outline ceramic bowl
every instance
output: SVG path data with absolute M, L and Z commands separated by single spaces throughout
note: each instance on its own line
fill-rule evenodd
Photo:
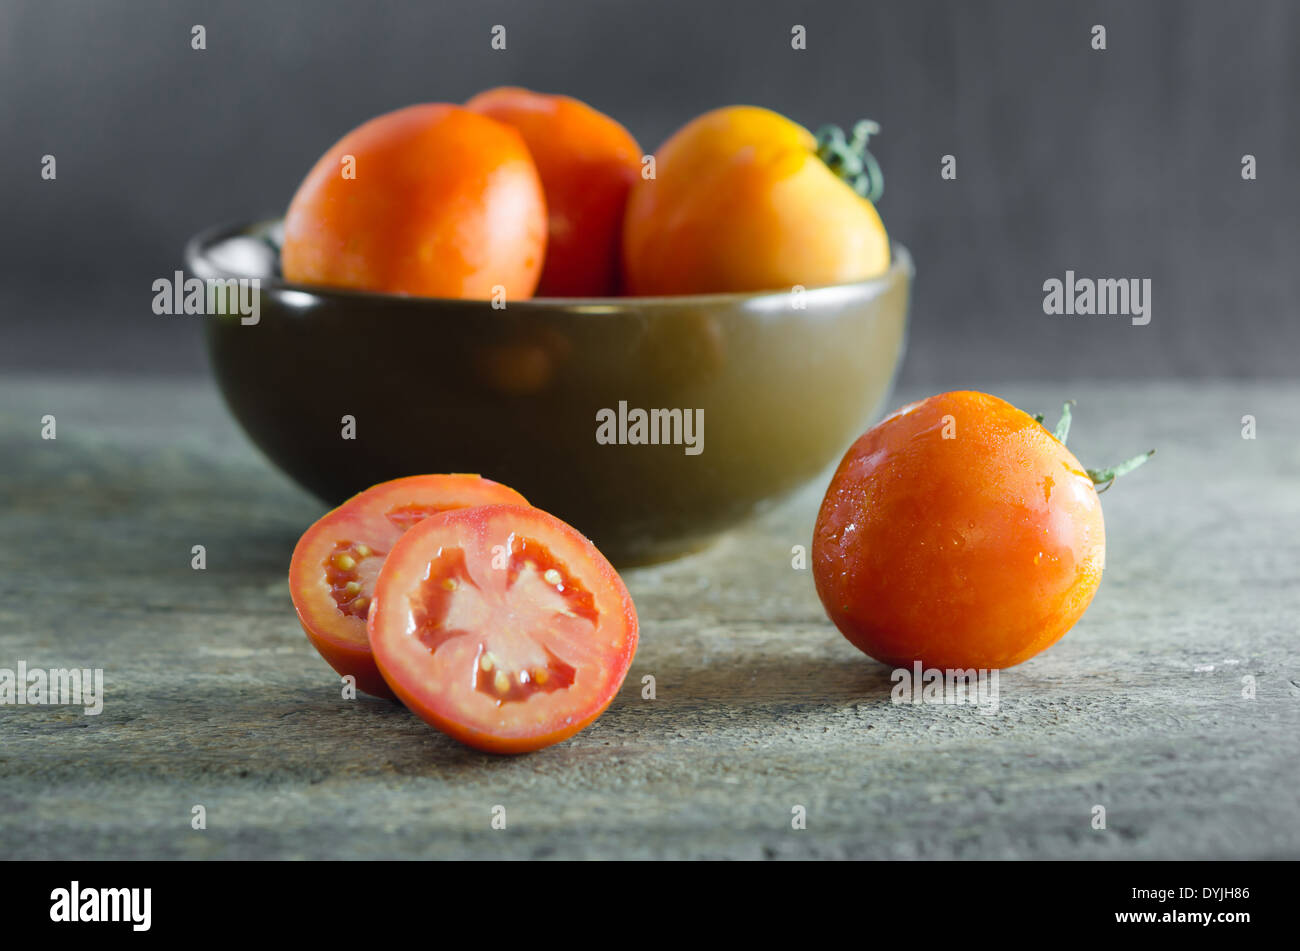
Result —
M 216 380 L 235 419 L 266 456 L 301 485 L 332 505 L 379 481 L 418 473 L 475 472 L 504 483 L 585 533 L 617 565 L 666 559 L 693 550 L 823 472 L 872 421 L 884 403 L 904 347 L 913 264 L 905 248 L 895 245 L 891 269 L 879 278 L 852 284 L 771 292 L 646 298 L 534 299 L 494 307 L 490 301 L 418 298 L 295 285 L 279 278 L 276 221 L 201 233 L 186 248 L 187 275 L 207 280 L 259 279 L 257 322 L 230 316 L 207 319 L 207 344 Z

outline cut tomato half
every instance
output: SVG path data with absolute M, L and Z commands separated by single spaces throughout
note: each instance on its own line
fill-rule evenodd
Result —
M 368 625 L 370 641 L 379 670 L 402 702 L 428 723 L 472 747 L 496 753 L 527 752 L 564 740 L 586 727 L 606 709 L 620 688 L 636 651 L 638 626 L 634 605 L 619 575 L 592 543 L 570 526 L 541 510 L 515 505 L 493 505 L 441 514 L 421 522 L 397 542 L 377 583 Z
M 381 483 L 357 495 L 313 524 L 296 545 L 290 568 L 290 592 L 304 632 L 331 667 L 341 675 L 354 675 L 358 688 L 376 697 L 395 698 L 374 664 L 366 632 L 366 621 L 379 572 L 396 542 L 410 528 L 431 515 L 455 509 L 495 503 L 528 504 L 515 490 L 472 474 L 414 476 Z

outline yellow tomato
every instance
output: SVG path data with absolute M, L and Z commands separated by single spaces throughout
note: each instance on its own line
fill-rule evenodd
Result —
M 834 127 L 819 136 L 775 112 L 757 107 L 737 106 L 716 110 L 693 120 L 673 135 L 655 155 L 655 177 L 638 179 L 630 194 L 623 232 L 625 291 L 633 296 L 771 290 L 798 286 L 810 287 L 868 279 L 887 270 L 890 260 L 888 236 L 868 194 L 878 194 L 879 172 L 864 146 L 875 125 L 861 122 L 850 142 Z

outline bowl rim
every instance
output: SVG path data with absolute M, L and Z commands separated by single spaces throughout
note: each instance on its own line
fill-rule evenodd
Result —
M 509 301 L 508 309 L 561 309 L 605 313 L 630 308 L 732 304 L 787 304 L 791 288 L 764 291 L 642 296 L 565 297 L 536 297 Z M 291 282 L 277 276 L 259 278 L 261 288 L 294 294 L 300 303 L 308 297 L 320 302 L 332 300 L 418 306 L 491 304 L 489 300 L 408 295 Z M 205 280 L 248 279 L 249 275 L 226 270 L 212 261 L 208 250 L 217 242 L 240 235 L 255 236 L 259 231 L 264 233 L 282 222 L 281 216 L 215 225 L 199 231 L 186 242 L 183 253 L 186 269 L 193 275 Z M 898 280 L 911 280 L 915 272 L 913 260 L 906 247 L 892 240 L 890 267 L 883 273 L 862 281 L 807 287 L 805 293 L 811 296 L 870 296 L 887 288 Z

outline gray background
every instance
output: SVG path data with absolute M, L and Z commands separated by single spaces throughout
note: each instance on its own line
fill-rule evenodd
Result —
M 1300 383 L 1259 377 L 1295 376 L 1297 262 L 1300 3 L 813 3 L 545 2 L 435 4 L 0 0 L 0 638 L 0 663 L 104 667 L 109 700 L 100 718 L 63 708 L 10 708 L 0 719 L 0 840 L 14 857 L 808 857 L 1269 858 L 1300 856 L 1297 663 Z M 620 117 L 650 149 L 683 120 L 717 105 L 748 100 L 814 125 L 870 115 L 885 126 L 877 149 L 889 180 L 881 214 L 918 262 L 912 341 L 896 403 L 955 386 L 982 386 L 1030 409 L 1079 398 L 1072 448 L 1099 464 L 1156 445 L 1160 456 L 1105 496 L 1108 571 L 1086 620 L 1051 650 L 1004 674 L 1004 714 L 992 722 L 963 708 L 893 706 L 887 668 L 868 662 L 827 623 L 807 572 L 791 570 L 791 545 L 807 543 L 823 482 L 691 558 L 625 573 L 644 634 L 626 687 L 592 728 L 535 756 L 486 760 L 385 702 L 340 703 L 337 682 L 298 629 L 284 575 L 294 541 L 322 506 L 274 473 L 238 430 L 203 374 L 199 319 L 154 317 L 150 283 L 175 269 L 186 237 L 217 222 L 278 213 L 315 157 L 343 132 L 373 114 L 417 100 L 456 100 L 506 81 L 573 93 Z M 1041 283 L 1066 271 L 1154 280 L 1152 324 L 1043 316 Z M 509 803 L 510 835 L 490 831 L 484 803 Z M 492 23 L 509 25 L 508 52 L 488 49 Z M 1260 181 L 1240 181 L 1241 153 L 1259 157 Z M 958 155 L 959 180 L 939 181 L 939 157 Z M 209 805 L 209 832 L 189 828 L 193 803 Z M 808 830 L 789 830 L 791 803 L 809 806 Z M 794 22 L 808 26 L 810 50 L 788 49 Z M 1106 23 L 1110 49 L 1090 51 L 1089 28 Z M 58 181 L 40 181 L 40 156 L 58 156 Z M 191 24 L 208 27 L 207 52 L 189 49 Z M 56 415 L 58 441 L 39 440 L 36 422 Z M 208 571 L 189 569 L 192 544 L 207 545 Z M 1242 415 L 1259 415 L 1259 440 L 1241 439 Z M 654 673 L 660 699 L 642 703 L 637 685 Z M 1107 806 L 1107 831 L 1090 829 L 1093 804 Z M 60 372 L 119 375 L 74 381 Z
M 280 213 L 313 160 L 341 134 L 372 115 L 415 101 L 460 101 L 486 86 L 511 83 L 577 95 L 622 120 L 649 150 L 695 113 L 744 101 L 774 108 L 810 126 L 870 116 L 884 125 L 876 150 L 888 182 L 880 210 L 893 237 L 912 248 L 918 269 L 906 382 L 949 388 L 1005 378 L 1291 376 L 1300 338 L 1293 304 L 1300 281 L 1300 189 L 1297 185 L 1300 4 L 1282 2 L 986 3 L 600 2 L 255 2 L 6 0 L 0 8 L 0 320 L 0 369 L 161 374 L 203 373 L 204 360 L 196 322 L 152 315 L 150 284 L 178 266 L 184 239 L 211 224 Z M 1041 312 L 1042 282 L 1071 268 L 1088 276 L 1152 278 L 1153 322 L 1047 317 Z M 492 52 L 488 33 L 495 22 L 508 26 L 509 50 Z M 958 156 L 958 181 L 939 180 L 942 154 Z M 1242 153 L 1258 156 L 1259 180 L 1240 180 Z M 1089 49 L 1093 23 L 1109 29 L 1106 52 Z M 57 182 L 39 178 L 44 153 L 58 157 Z M 807 26 L 808 50 L 790 50 L 793 23 Z M 190 26 L 207 27 L 207 51 L 190 49 Z

